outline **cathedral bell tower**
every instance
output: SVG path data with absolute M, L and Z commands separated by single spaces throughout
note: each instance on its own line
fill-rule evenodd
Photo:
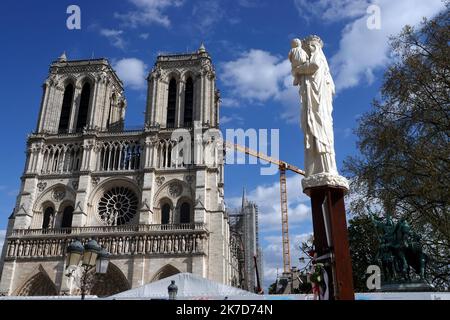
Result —
M 111 127 L 121 127 L 124 120 L 126 103 L 123 93 L 122 83 L 117 76 L 106 59 L 67 61 L 67 55 L 63 54 L 51 64 L 49 75 L 43 86 L 44 91 L 37 129 L 37 133 L 69 133 L 80 132 L 86 129 L 93 129 L 106 130 Z
M 163 128 L 186 128 L 193 127 L 195 121 L 201 126 L 205 126 L 214 128 L 218 126 L 219 122 L 219 97 L 218 92 L 215 87 L 215 72 L 211 62 L 211 58 L 202 45 L 196 53 L 189 54 L 169 55 L 159 55 L 153 69 L 148 78 L 148 93 L 146 115 L 146 123 L 159 125 Z

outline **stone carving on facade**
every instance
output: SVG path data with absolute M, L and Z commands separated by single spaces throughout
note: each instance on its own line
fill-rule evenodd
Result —
M 140 186 L 142 182 L 142 176 L 138 175 L 137 175 L 133 178 L 135 178 L 137 185 L 138 185 Z
M 161 76 L 162 72 L 161 67 L 157 66 L 158 67 L 153 68 L 151 75 L 151 77 L 156 78 L 154 79 L 159 79 Z
M 139 237 L 138 246 L 138 253 L 143 253 L 144 251 L 144 245 L 145 245 L 144 241 L 142 237 Z
M 129 245 L 130 245 L 129 241 L 129 237 L 125 237 L 124 244 L 124 253 L 127 253 L 129 250 Z
M 200 253 L 204 253 L 204 243 L 205 235 L 199 235 L 192 234 L 190 235 L 169 235 L 155 236 L 151 235 L 131 236 L 133 237 L 126 236 L 125 238 L 119 237 L 109 236 L 97 239 L 100 244 L 113 255 L 132 254 L 161 254 Z M 27 239 L 23 240 L 9 240 L 7 246 L 7 258 L 46 257 L 58 257 L 64 255 L 64 251 L 67 246 L 67 239 L 51 239 L 30 240 Z M 85 242 L 87 238 L 80 241 Z
M 182 194 L 183 189 L 182 185 L 178 182 L 173 182 L 171 183 L 170 184 L 168 190 L 170 196 L 174 197 L 175 198 Z
M 93 148 L 94 152 L 96 152 L 96 153 L 100 151 L 102 149 L 103 145 L 104 144 L 100 142 L 96 142 Z
M 123 242 L 122 238 L 119 238 L 118 247 L 118 252 L 117 250 L 118 254 L 124 253 L 123 252 Z
M 153 241 L 153 245 L 152 252 L 155 253 L 157 252 L 158 248 L 158 242 L 156 238 L 154 238 Z
M 88 140 L 83 146 L 83 149 L 87 151 L 93 149 L 94 145 L 94 142 L 92 140 Z M 89 128 L 94 131 L 97 130 L 101 129 L 97 126 L 93 128 Z
M 202 247 L 201 243 L 202 241 L 200 237 L 201 236 L 196 236 L 195 239 L 195 250 L 196 252 L 200 252 L 202 251 Z
M 44 243 L 44 256 L 49 256 L 49 252 L 50 248 L 49 244 L 46 240 Z
M 172 253 L 172 239 L 170 235 L 167 241 L 167 253 Z
M 132 236 L 130 246 L 130 250 L 131 254 L 134 254 L 136 249 L 136 239 L 137 238 L 133 237 Z
M 92 184 L 94 187 L 97 186 L 100 180 L 100 178 L 98 177 L 92 177 Z
M 182 236 L 181 241 L 181 252 L 185 252 L 186 245 L 186 241 L 184 236 Z
M 59 189 L 55 189 L 52 194 L 52 198 L 57 202 L 58 202 L 62 201 L 65 197 L 66 193 L 64 189 L 57 188 Z
M 47 185 L 47 182 L 39 182 L 37 185 L 39 192 L 40 192 L 44 191 Z
M 156 184 L 157 182 L 158 187 L 162 185 L 164 183 L 165 179 L 166 178 L 161 176 L 156 178 Z
M 177 253 L 179 248 L 179 240 L 178 236 L 175 236 L 174 239 L 174 252 Z
M 31 246 L 29 242 L 27 242 L 25 246 L 25 250 L 24 254 L 25 256 L 29 256 L 30 254 L 30 250 Z
M 79 184 L 79 182 L 77 181 L 72 181 L 72 186 L 74 190 L 78 190 Z
M 185 177 L 185 181 L 190 184 L 192 184 L 194 182 L 195 178 L 195 176 L 193 175 L 186 175 Z

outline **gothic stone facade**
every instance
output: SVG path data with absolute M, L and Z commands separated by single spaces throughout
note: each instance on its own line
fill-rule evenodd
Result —
M 160 55 L 148 77 L 148 93 L 144 128 L 140 130 L 123 130 L 123 124 L 126 106 L 122 83 L 106 59 L 69 61 L 64 54 L 51 65 L 49 75 L 43 86 L 43 97 L 36 131 L 28 137 L 26 165 L 16 205 L 10 218 L 2 258 L 0 295 L 46 295 L 69 294 L 69 282 L 65 272 L 65 252 L 68 245 L 75 238 L 85 242 L 94 238 L 112 254 L 107 276 L 93 287 L 91 294 L 106 295 L 132 288 L 181 272 L 190 272 L 221 283 L 231 284 L 236 273 L 230 252 L 228 219 L 224 209 L 223 158 L 215 135 L 218 131 L 219 97 L 215 85 L 215 72 L 209 55 L 202 46 L 196 53 L 176 55 Z M 193 144 L 200 147 L 190 149 Z

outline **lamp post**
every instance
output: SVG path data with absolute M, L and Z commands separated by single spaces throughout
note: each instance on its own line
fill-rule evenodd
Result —
M 171 280 L 171 284 L 168 286 L 168 290 L 169 300 L 176 300 L 177 292 L 178 292 L 178 288 L 175 283 L 175 280 Z
M 67 276 L 74 277 L 75 270 L 79 267 L 81 267 L 82 273 L 79 281 L 81 292 L 81 299 L 84 300 L 88 285 L 92 285 L 94 278 L 88 273 L 92 268 L 96 267 L 96 274 L 106 274 L 109 262 L 110 253 L 100 246 L 95 240 L 91 239 L 83 246 L 79 240 L 74 241 L 68 246 L 67 251 L 66 264 Z

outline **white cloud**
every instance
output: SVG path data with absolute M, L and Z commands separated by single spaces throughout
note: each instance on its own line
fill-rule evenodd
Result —
M 432 17 L 445 7 L 441 0 L 431 0 L 427 1 L 417 0 L 377 0 L 373 1 L 365 0 L 319 0 L 313 4 L 305 0 L 293 0 L 301 16 L 306 19 L 313 18 L 328 22 L 334 22 L 342 20 L 351 20 L 343 29 L 338 52 L 330 60 L 331 70 L 335 78 L 336 87 L 338 91 L 357 86 L 364 82 L 370 84 L 375 80 L 374 75 L 375 71 L 384 67 L 390 62 L 389 53 L 389 37 L 398 34 L 405 25 L 417 25 L 425 17 Z M 372 3 L 380 7 L 381 29 L 368 29 L 367 21 L 372 12 L 367 14 L 367 9 Z
M 231 87 L 232 93 L 235 97 L 247 99 L 253 102 L 263 102 L 278 95 L 280 91 L 280 86 L 286 74 L 290 72 L 290 65 L 288 61 L 282 61 L 280 57 L 275 56 L 263 50 L 252 49 L 242 54 L 237 60 L 222 63 L 221 79 L 225 85 Z
M 294 0 L 294 4 L 302 18 L 308 21 L 315 17 L 320 16 L 321 21 L 330 22 L 357 17 L 365 13 L 366 9 L 373 1 L 371 0 L 318 0 L 313 3 L 309 0 Z
M 221 65 L 222 71 L 220 76 L 223 83 L 231 89 L 231 94 L 229 98 L 223 100 L 224 106 L 235 107 L 243 105 L 242 100 L 252 103 L 260 104 L 272 99 L 282 103 L 284 109 L 281 113 L 281 118 L 285 120 L 289 123 L 299 123 L 299 111 L 300 103 L 298 91 L 298 87 L 292 85 L 291 67 L 289 61 L 266 51 L 254 49 L 245 52 L 235 60 L 226 62 Z
M 163 12 L 170 7 L 178 7 L 182 5 L 184 1 L 182 0 L 128 0 L 135 5 L 137 10 L 131 11 L 125 14 L 115 13 L 115 17 L 116 17 L 122 20 L 128 25 L 132 27 L 136 27 L 140 25 L 144 25 L 155 24 L 161 25 L 168 28 L 171 24 L 169 17 Z
M 267 236 L 263 238 L 267 244 L 262 250 L 263 252 L 264 279 L 263 280 L 265 288 L 266 288 L 276 280 L 277 274 L 281 275 L 283 271 L 282 239 L 281 235 L 279 236 Z M 289 239 L 291 260 L 291 266 L 299 266 L 299 259 L 301 255 L 299 245 L 307 240 L 311 237 L 312 233 L 302 233 L 304 234 L 290 235 Z
M 196 29 L 203 33 L 207 33 L 211 31 L 212 27 L 214 26 L 222 20 L 225 14 L 224 8 L 224 4 L 217 0 L 211 0 L 207 1 L 196 2 L 194 6 L 192 11 L 192 15 L 196 22 L 194 25 Z
M 235 124 L 242 124 L 244 119 L 240 116 L 236 114 L 232 114 L 231 116 L 225 116 L 225 115 L 220 117 L 220 123 L 224 125 L 225 124 L 233 122 Z
M 254 202 L 258 205 L 259 213 L 259 221 L 261 233 L 262 232 L 277 230 L 281 230 L 280 197 L 280 185 L 278 181 L 269 185 L 261 185 L 250 191 L 246 195 L 247 199 Z M 311 219 L 311 210 L 309 206 L 309 199 L 301 190 L 301 176 L 297 175 L 293 176 L 288 176 L 286 180 L 288 195 L 288 212 L 289 226 L 291 227 L 298 226 Z M 227 198 L 227 203 L 229 207 L 236 208 L 241 206 L 241 197 Z
M 261 1 L 259 0 L 239 0 L 238 2 L 240 6 L 247 8 L 254 8 L 259 6 L 262 5 Z
M 6 234 L 6 230 L 0 230 L 0 255 L 1 257 L 2 250 L 4 243 Z
M 125 58 L 118 61 L 114 64 L 114 68 L 116 71 L 120 79 L 124 82 L 125 86 L 129 87 L 129 88 L 138 90 L 145 88 L 146 83 L 145 78 L 146 80 L 146 75 L 147 65 L 142 61 L 136 58 Z
M 9 191 L 6 193 L 8 196 L 17 196 L 19 192 L 19 190 L 17 189 L 13 189 Z
M 221 98 L 221 104 L 219 104 L 223 107 L 239 107 L 241 104 L 238 99 L 230 98 Z
M 232 117 L 226 116 L 221 116 L 220 118 L 220 122 L 221 124 L 225 124 L 230 122 L 234 119 Z
M 16 188 L 12 188 L 5 185 L 0 185 L 0 192 L 6 194 L 8 196 L 16 196 L 18 193 L 20 191 Z
M 125 42 L 122 35 L 123 35 L 123 31 L 121 30 L 107 29 L 101 29 L 100 32 L 101 35 L 106 37 L 107 38 L 108 38 L 112 45 L 118 48 L 123 49 L 125 48 Z
M 145 40 L 148 39 L 149 35 L 148 33 L 143 33 L 139 35 L 139 38 L 141 38 Z

